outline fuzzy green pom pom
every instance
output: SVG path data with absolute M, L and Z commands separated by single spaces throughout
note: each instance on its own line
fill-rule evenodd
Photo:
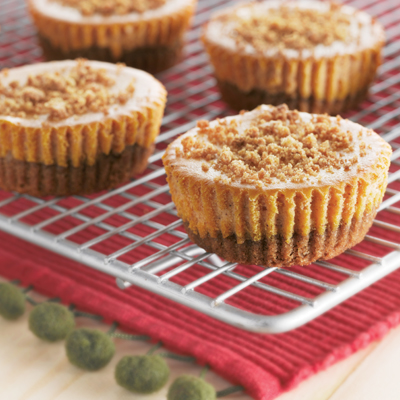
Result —
M 24 293 L 17 287 L 12 284 L 8 283 L 0 283 L 0 315 L 8 320 L 14 320 L 18 318 L 24 314 L 25 310 L 26 301 Z
M 95 371 L 101 369 L 109 363 L 115 352 L 115 346 L 111 338 L 105 333 L 94 329 L 83 328 L 75 330 L 68 335 L 66 341 L 66 353 L 69 360 L 72 364 L 80 368 L 91 371 Z
M 168 392 L 167 399 L 170 400 L 216 400 L 216 392 L 213 386 L 209 384 L 202 379 L 194 376 L 186 375 L 182 375 L 176 379 L 170 387 Z
M 168 366 L 164 359 L 157 355 L 145 355 L 141 356 L 124 356 L 118 363 L 115 370 L 115 378 L 118 384 L 128 390 L 136 393 L 149 394 L 158 391 L 165 385 L 168 380 L 170 371 Z
M 66 307 L 60 304 L 50 302 L 47 302 L 36 305 L 30 314 L 29 319 L 29 329 L 39 338 L 46 341 L 53 342 L 65 339 L 68 334 L 75 328 L 75 321 L 73 313 Z

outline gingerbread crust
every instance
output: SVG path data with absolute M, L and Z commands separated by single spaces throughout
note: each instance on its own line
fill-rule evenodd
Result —
M 238 111 L 243 110 L 251 110 L 261 104 L 279 105 L 284 103 L 288 105 L 289 109 L 298 109 L 296 110 L 312 113 L 327 113 L 331 115 L 336 115 L 355 108 L 359 104 L 367 97 L 369 85 L 366 85 L 354 95 L 349 94 L 345 99 L 334 99 L 333 101 L 319 100 L 312 96 L 308 98 L 302 98 L 297 92 L 292 95 L 283 92 L 271 94 L 262 89 L 253 89 L 249 92 L 245 92 L 239 89 L 236 85 L 229 82 L 217 79 L 218 86 L 223 100 L 233 109 Z
M 122 62 L 128 66 L 146 71 L 153 74 L 158 73 L 172 67 L 179 62 L 182 56 L 183 44 L 181 40 L 169 45 L 149 46 L 136 48 L 128 50 L 124 49 L 119 57 L 114 56 L 110 48 L 94 46 L 82 49 L 70 49 L 65 51 L 58 47 L 53 46 L 49 40 L 41 35 L 39 35 L 39 41 L 42 48 L 44 56 L 48 61 L 70 59 L 74 59 L 82 57 L 92 60 L 111 62 Z
M 208 252 L 214 253 L 228 261 L 248 265 L 261 265 L 269 267 L 288 267 L 294 265 L 307 265 L 318 260 L 328 260 L 338 255 L 362 241 L 372 224 L 377 210 L 375 212 L 366 214 L 360 219 L 353 218 L 350 224 L 341 224 L 335 231 L 328 227 L 323 234 L 318 234 L 315 230 L 305 237 L 295 232 L 288 242 L 280 235 L 275 235 L 269 238 L 265 237 L 258 241 L 248 239 L 239 244 L 234 234 L 224 238 L 220 231 L 215 239 L 208 235 L 203 238 L 190 229 L 188 222 L 184 221 L 184 227 L 191 240 Z
M 9 191 L 14 191 L 39 197 L 44 197 L 49 195 L 62 196 L 77 194 L 88 194 L 113 188 L 119 184 L 128 180 L 133 176 L 139 174 L 145 170 L 148 159 L 154 149 L 154 144 L 148 148 L 135 144 L 125 148 L 120 154 L 111 153 L 107 155 L 100 152 L 94 165 L 89 165 L 82 163 L 79 167 L 75 167 L 69 162 L 67 167 L 56 165 L 46 165 L 39 163 L 23 161 L 15 159 L 9 154 L 5 157 L 0 159 L 0 188 Z

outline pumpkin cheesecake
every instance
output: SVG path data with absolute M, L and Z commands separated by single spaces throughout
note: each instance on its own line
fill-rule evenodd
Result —
M 345 5 L 312 0 L 288 1 L 278 1 L 273 0 L 246 3 L 215 13 L 205 27 L 202 38 L 211 61 L 222 97 L 232 108 L 249 110 L 261 104 L 287 104 L 289 108 L 307 112 L 337 114 L 354 107 L 364 99 L 381 61 L 381 52 L 385 39 L 383 27 L 366 13 Z
M 123 62 L 132 67 L 142 69 L 152 73 L 159 72 L 172 66 L 180 60 L 183 46 L 184 35 L 190 25 L 197 0 L 35 0 L 27 0 L 30 12 L 38 31 L 40 41 L 46 58 L 52 60 L 74 59 L 80 57 L 96 60 L 112 62 Z
M 154 142 L 159 132 L 166 100 L 166 92 L 162 84 L 146 72 L 123 66 L 101 62 L 81 60 L 42 63 L 0 71 L 0 188 L 38 196 L 63 195 L 90 193 L 111 188 L 142 172 L 146 167 L 148 158 L 154 149 Z
M 191 240 L 209 252 L 213 252 L 231 262 L 269 266 L 305 265 L 319 259 L 330 259 L 360 242 L 370 227 L 384 195 L 390 161 L 391 147 L 373 131 L 345 119 L 288 110 L 286 105 L 276 107 L 263 105 L 250 112 L 209 122 L 199 121 L 197 126 L 170 144 L 163 158 L 173 200 Z

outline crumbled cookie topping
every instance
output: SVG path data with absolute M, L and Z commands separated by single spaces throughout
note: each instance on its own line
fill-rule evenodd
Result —
M 321 44 L 327 46 L 331 45 L 335 41 L 339 41 L 346 42 L 349 38 L 349 30 L 350 20 L 349 16 L 340 11 L 340 6 L 331 2 L 329 12 L 323 12 L 311 9 L 302 9 L 295 7 L 291 7 L 284 5 L 276 9 L 268 9 L 268 12 L 260 13 L 253 12 L 251 16 L 243 16 L 239 13 L 223 16 L 228 20 L 234 19 L 235 27 L 231 34 L 240 48 L 249 44 L 259 51 L 263 51 L 272 47 L 280 49 L 302 49 L 311 48 Z M 256 6 L 254 10 L 259 10 Z
M 358 162 L 358 156 L 350 154 L 354 151 L 353 137 L 351 132 L 343 130 L 326 115 L 313 116 L 309 122 L 302 119 L 298 111 L 289 111 L 285 104 L 262 112 L 258 116 L 247 129 L 240 131 L 236 120 L 218 120 L 217 124 L 211 126 L 206 120 L 197 122 L 198 132 L 197 136 L 188 136 L 182 140 L 182 148 L 176 148 L 176 156 L 188 159 L 196 159 L 205 161 L 202 165 L 202 169 L 205 173 L 211 168 L 221 172 L 225 178 L 231 181 L 239 181 L 244 184 L 252 184 L 258 186 L 262 183 L 285 182 L 301 183 L 313 176 L 318 178 L 320 171 L 332 173 L 343 168 L 345 171 Z M 360 156 L 366 156 L 366 144 L 362 142 L 360 148 Z
M 90 16 L 94 14 L 100 14 L 105 16 L 114 15 L 123 15 L 135 12 L 136 13 L 142 13 L 148 10 L 152 10 L 160 7 L 166 3 L 166 0 L 53 0 L 65 6 L 76 8 L 85 16 Z
M 0 74 L 0 115 L 5 115 L 23 118 L 32 118 L 36 119 L 41 115 L 48 114 L 47 121 L 56 121 L 93 112 L 102 112 L 106 115 L 111 105 L 123 105 L 131 98 L 134 92 L 134 81 L 130 83 L 125 90 L 115 94 L 108 90 L 115 84 L 115 80 L 107 74 L 106 69 L 94 69 L 84 60 L 78 60 L 75 66 L 67 72 L 63 70 L 29 76 L 26 83 L 22 85 L 16 80 L 6 86 L 2 84 Z

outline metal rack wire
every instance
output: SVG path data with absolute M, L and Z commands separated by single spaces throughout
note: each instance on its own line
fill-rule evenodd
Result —
M 362 108 L 348 115 L 353 120 L 376 130 L 393 146 L 392 166 L 387 192 L 373 227 L 362 244 L 334 260 L 317 262 L 306 268 L 281 269 L 255 266 L 246 268 L 225 262 L 192 244 L 184 231 L 168 192 L 161 160 L 164 149 L 173 138 L 192 127 L 197 119 L 209 119 L 226 116 L 229 112 L 219 98 L 211 70 L 198 39 L 201 25 L 216 8 L 224 7 L 233 1 L 221 0 L 201 0 L 199 5 L 193 28 L 187 38 L 187 57 L 181 64 L 159 76 L 169 92 L 169 99 L 161 133 L 157 141 L 157 150 L 151 158 L 147 171 L 140 177 L 112 191 L 90 196 L 75 196 L 68 198 L 39 199 L 29 196 L 0 192 L 0 229 L 116 277 L 118 287 L 125 288 L 132 284 L 137 285 L 233 325 L 255 332 L 274 333 L 287 331 L 306 323 L 400 267 L 400 226 L 398 222 L 391 223 L 390 215 L 400 215 L 400 94 L 397 87 L 400 83 L 400 45 L 399 34 L 400 8 L 392 1 L 356 0 L 348 3 L 360 7 L 377 16 L 386 27 L 388 42 L 384 52 L 385 62 L 381 67 L 379 76 Z M 0 62 L 7 67 L 40 60 L 40 51 L 35 42 L 34 31 L 27 16 L 23 0 L 3 0 L 0 21 L 3 28 L 0 38 Z M 267 308 L 256 314 L 248 310 L 249 300 L 246 296 L 249 290 L 271 298 L 271 303 L 282 302 L 282 312 L 271 314 Z M 380 256 L 370 255 L 371 243 Z

